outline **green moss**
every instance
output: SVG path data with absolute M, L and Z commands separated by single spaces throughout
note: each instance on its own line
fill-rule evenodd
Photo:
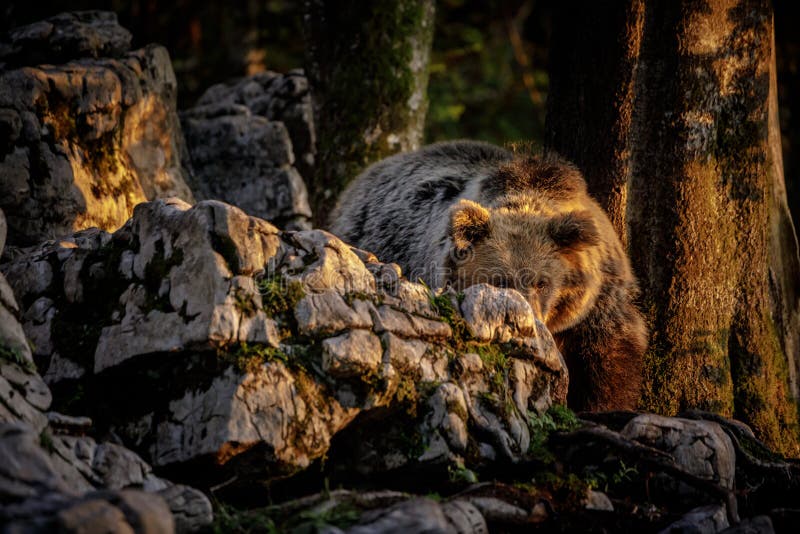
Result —
M 249 344 L 244 342 L 224 349 L 218 349 L 217 354 L 220 359 L 233 365 L 239 372 L 255 374 L 259 371 L 266 362 L 279 361 L 285 364 L 289 362 L 289 356 L 280 349 L 261 344 Z
M 291 281 L 279 276 L 275 276 L 262 279 L 257 281 L 257 286 L 262 298 L 262 305 L 264 310 L 269 316 L 274 317 L 284 313 L 291 312 L 300 300 L 306 295 L 301 282 L 295 280 Z
M 36 368 L 35 364 L 24 357 L 22 352 L 19 348 L 0 345 L 0 359 L 2 359 L 16 364 L 23 369 L 31 373 L 36 373 Z
M 318 134 L 319 163 L 316 177 L 317 187 L 311 187 L 313 212 L 323 214 L 326 202 L 335 197 L 365 166 L 397 151 L 399 147 L 393 136 L 401 135 L 419 119 L 425 116 L 425 102 L 415 110 L 406 104 L 418 86 L 427 84 L 427 70 L 417 74 L 411 70 L 415 43 L 423 49 L 429 47 L 432 37 L 433 23 L 422 24 L 429 16 L 424 2 L 395 1 L 366 3 L 351 1 L 338 4 L 335 11 L 323 8 L 309 17 L 313 46 L 310 53 L 321 72 L 310 74 L 320 78 L 316 84 L 325 98 L 321 108 L 321 127 Z M 338 31 L 330 32 L 327 27 L 335 27 Z M 322 21 L 318 28 L 315 21 Z
M 55 451 L 55 448 L 52 436 L 48 430 L 45 429 L 41 431 L 39 438 L 39 443 L 42 448 L 46 451 L 51 454 Z
M 348 292 L 342 297 L 347 304 L 352 307 L 355 300 L 360 300 L 375 303 L 373 304 L 379 305 L 383 304 L 384 300 L 383 295 L 379 294 L 373 294 L 362 292 Z
M 448 466 L 448 473 L 450 482 L 458 484 L 476 484 L 478 480 L 477 474 L 473 471 L 465 467 L 463 461 L 459 460 L 453 465 Z
M 234 306 L 246 317 L 252 317 L 257 311 L 255 302 L 253 300 L 242 288 L 236 288 L 234 292 Z
M 747 316 L 731 333 L 730 356 L 734 381 L 735 407 L 734 416 L 748 423 L 754 430 L 757 436 L 769 447 L 787 456 L 797 456 L 800 452 L 800 428 L 797 405 L 788 392 L 788 371 L 776 326 L 768 313 Z
M 458 347 L 462 345 L 470 339 L 470 334 L 466 323 L 457 308 L 453 304 L 450 295 L 445 294 L 435 295 L 429 290 L 429 299 L 431 306 L 438 315 L 451 327 L 454 345 Z
M 395 399 L 398 404 L 405 407 L 406 412 L 412 417 L 416 417 L 417 413 L 417 405 L 419 398 L 419 394 L 417 390 L 415 382 L 410 377 L 403 375 L 398 384 L 395 394 Z

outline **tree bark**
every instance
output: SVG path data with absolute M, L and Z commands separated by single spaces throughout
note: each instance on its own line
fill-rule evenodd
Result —
M 551 99 L 548 106 L 548 147 L 576 161 L 623 236 L 643 290 L 642 304 L 651 330 L 651 345 L 646 358 L 644 409 L 671 415 L 693 407 L 736 417 L 750 424 L 767 443 L 786 453 L 800 453 L 797 408 L 800 361 L 800 264 L 797 241 L 787 207 L 778 131 L 772 8 L 768 0 L 626 0 L 602 25 L 591 8 L 563 21 L 553 32 L 570 31 L 580 38 L 554 42 Z M 581 65 L 591 65 L 593 76 L 583 76 Z M 605 72 L 612 73 L 612 82 L 597 82 Z
M 390 0 L 378 2 L 365 2 L 357 0 L 307 0 L 305 20 L 308 55 L 306 69 L 314 99 L 318 141 L 315 177 L 309 188 L 313 213 L 317 225 L 324 223 L 339 194 L 354 177 L 370 163 L 395 153 L 418 148 L 422 140 L 427 104 L 428 67 L 434 27 L 434 0 Z

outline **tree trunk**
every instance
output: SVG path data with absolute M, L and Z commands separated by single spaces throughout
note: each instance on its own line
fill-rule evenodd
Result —
M 313 214 L 317 225 L 324 223 L 339 194 L 356 175 L 370 163 L 395 153 L 418 148 L 422 139 L 427 103 L 428 66 L 434 28 L 434 0 L 389 0 L 378 2 L 365 2 L 357 0 L 307 0 L 305 20 L 308 56 L 306 69 L 314 98 L 318 140 L 315 179 L 309 186 Z
M 682 0 L 628 0 L 610 14 L 595 6 L 563 19 L 553 32 L 577 36 L 554 42 L 547 138 L 549 147 L 576 161 L 586 174 L 591 189 L 607 207 L 625 240 L 643 290 L 642 304 L 651 329 L 651 345 L 646 358 L 644 409 L 670 414 L 691 408 L 705 409 L 744 420 L 770 445 L 788 453 L 798 454 L 798 372 L 800 364 L 800 265 L 797 242 L 786 202 L 778 129 L 772 8 L 767 0 Z M 591 66 L 592 76 L 582 75 L 583 65 Z M 607 84 L 602 73 L 612 73 Z

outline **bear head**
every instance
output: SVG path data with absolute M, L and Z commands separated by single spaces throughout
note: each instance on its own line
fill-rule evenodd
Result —
M 599 283 L 592 270 L 592 248 L 597 249 L 601 241 L 597 226 L 590 211 L 578 210 L 561 213 L 543 213 L 538 209 L 523 202 L 488 208 L 469 200 L 461 200 L 450 212 L 449 234 L 452 244 L 447 267 L 449 281 L 457 290 L 479 283 L 512 288 L 521 293 L 531 305 L 535 315 L 555 333 L 575 324 L 597 294 Z

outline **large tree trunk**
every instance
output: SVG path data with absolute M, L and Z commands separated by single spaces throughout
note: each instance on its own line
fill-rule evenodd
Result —
M 339 193 L 368 164 L 392 154 L 418 148 L 422 139 L 427 103 L 428 66 L 434 28 L 434 0 L 389 0 L 377 2 L 365 2 L 357 0 L 307 0 L 305 20 L 308 55 L 306 68 L 315 104 L 318 143 L 315 179 L 309 186 L 313 214 L 317 224 L 323 224 Z
M 787 207 L 778 130 L 772 9 L 767 0 L 710 0 L 706 2 L 661 0 L 628 0 L 607 14 L 600 5 L 574 12 L 553 30 L 560 38 L 554 43 L 547 125 L 549 147 L 576 161 L 625 239 L 643 290 L 642 304 L 651 329 L 651 345 L 646 360 L 644 408 L 669 415 L 692 407 L 734 416 L 750 423 L 765 441 L 785 452 L 798 453 L 798 371 L 800 367 L 800 265 L 797 242 Z M 582 75 L 583 65 L 591 66 L 594 76 Z M 603 72 L 611 74 L 611 82 L 603 81 Z

